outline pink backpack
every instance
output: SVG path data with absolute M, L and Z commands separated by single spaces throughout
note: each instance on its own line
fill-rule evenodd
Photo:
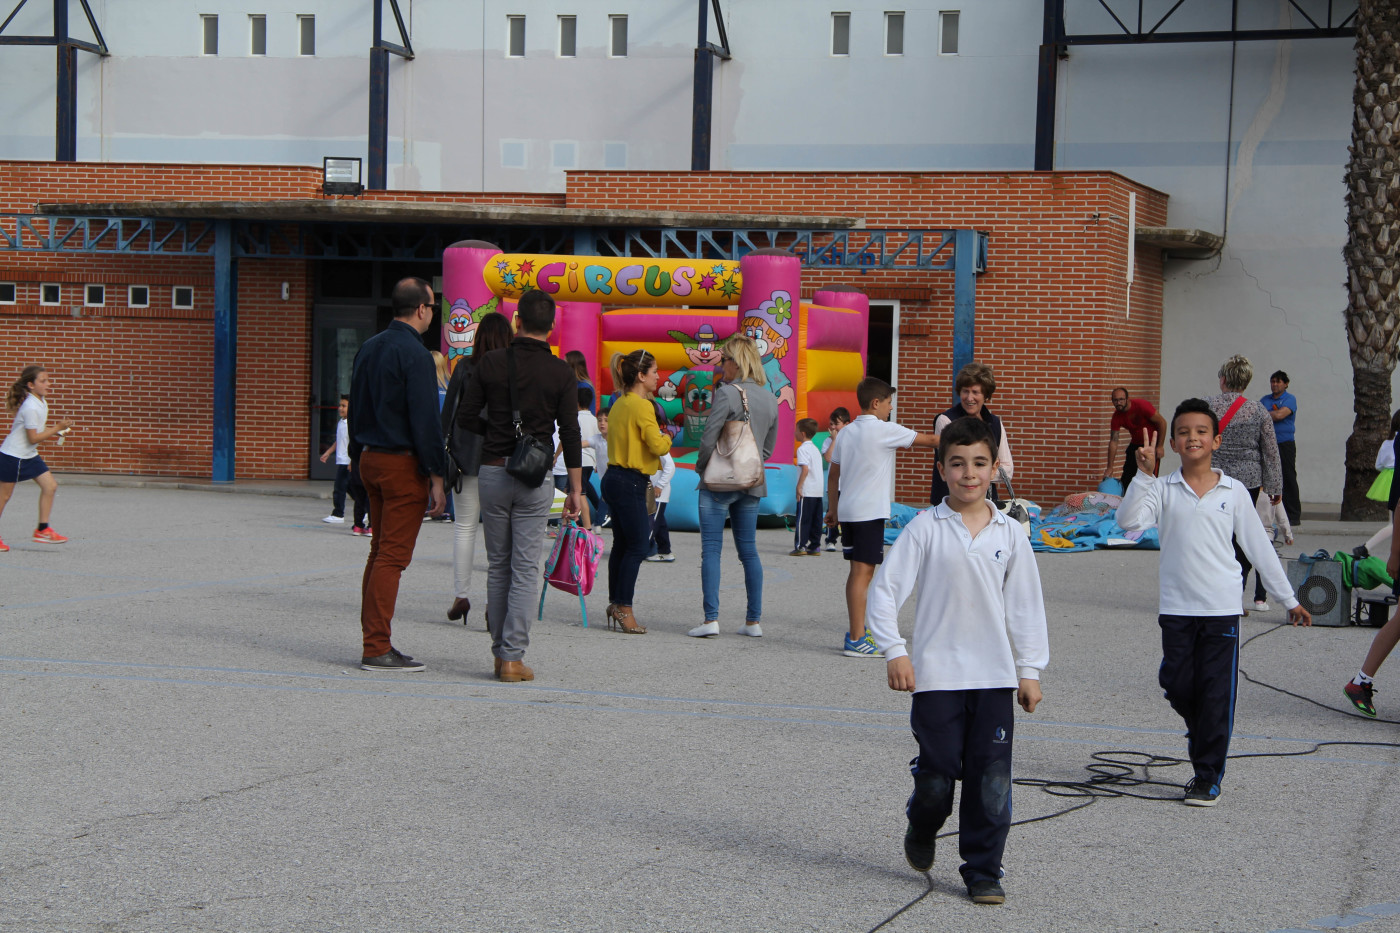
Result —
M 545 585 L 542 589 L 538 618 L 542 619 L 545 599 L 550 586 L 578 596 L 584 628 L 589 624 L 583 598 L 591 592 L 597 572 L 599 559 L 604 547 L 601 537 L 576 525 L 572 520 L 566 520 L 562 525 L 544 567 Z

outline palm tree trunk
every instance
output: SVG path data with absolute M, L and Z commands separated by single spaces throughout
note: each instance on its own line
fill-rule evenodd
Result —
M 1395 367 L 1400 326 L 1400 302 L 1397 298 L 1397 284 L 1400 280 L 1400 214 L 1400 64 L 1400 5 L 1393 0 L 1359 0 L 1356 18 L 1356 75 L 1350 156 L 1346 171 L 1348 236 L 1343 252 L 1348 274 L 1348 300 L 1345 317 L 1353 375 L 1355 420 L 1346 448 L 1342 520 L 1384 518 L 1384 507 L 1364 497 L 1375 476 L 1374 459 L 1378 447 L 1388 439 L 1391 373 Z

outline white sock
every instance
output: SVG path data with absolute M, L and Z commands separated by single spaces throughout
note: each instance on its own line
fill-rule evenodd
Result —
M 1373 679 L 1365 674 L 1364 671 L 1359 673 L 1353 680 L 1353 683 L 1359 685 L 1364 685 L 1373 683 Z

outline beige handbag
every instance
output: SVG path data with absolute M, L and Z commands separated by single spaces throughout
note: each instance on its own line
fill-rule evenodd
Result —
M 701 477 L 706 489 L 717 492 L 740 491 L 749 489 L 758 484 L 764 477 L 764 464 L 751 425 L 746 393 L 742 387 L 734 386 L 740 394 L 743 407 L 743 419 L 727 421 Z

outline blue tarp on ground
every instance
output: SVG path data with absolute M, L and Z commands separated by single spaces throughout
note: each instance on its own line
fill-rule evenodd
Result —
M 1100 492 L 1073 494 L 1061 504 L 1032 522 L 1031 541 L 1033 549 L 1040 551 L 1071 552 L 1112 547 L 1158 549 L 1157 528 L 1151 528 L 1138 532 L 1127 532 L 1116 522 L 1115 514 L 1122 497 Z

